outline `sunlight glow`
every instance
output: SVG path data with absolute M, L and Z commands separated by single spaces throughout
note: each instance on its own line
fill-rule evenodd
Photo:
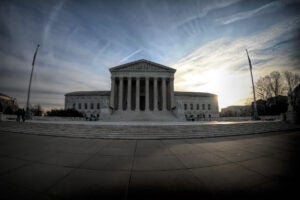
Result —
M 239 74 L 234 75 L 229 73 L 231 72 L 221 69 L 214 69 L 202 73 L 198 75 L 188 73 L 181 77 L 182 81 L 175 85 L 176 90 L 189 91 L 202 92 L 206 92 L 213 93 L 218 95 L 219 105 L 219 109 L 232 105 L 244 105 L 246 100 L 249 96 L 251 85 L 250 78 L 248 74 L 241 75 Z

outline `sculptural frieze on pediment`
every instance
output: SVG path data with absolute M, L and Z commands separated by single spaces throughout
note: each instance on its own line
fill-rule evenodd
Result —
M 123 68 L 118 69 L 118 71 L 146 71 L 144 72 L 151 71 L 155 71 L 164 72 L 168 71 L 167 69 L 157 66 L 147 63 L 137 63 L 139 64 L 134 64 L 127 66 L 121 67 Z

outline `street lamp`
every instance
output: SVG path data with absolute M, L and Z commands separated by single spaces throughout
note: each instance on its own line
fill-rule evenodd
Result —
M 248 59 L 250 70 L 251 77 L 252 83 L 253 94 L 254 102 L 254 107 L 253 105 L 254 109 L 253 118 L 255 120 L 259 120 L 259 118 L 257 110 L 256 97 L 254 84 L 253 77 L 252 69 L 252 65 L 247 49 L 246 50 L 246 51 Z
M 31 115 L 30 117 L 30 111 L 29 107 L 30 101 L 30 97 L 31 85 L 33 73 L 35 61 L 38 50 L 40 46 L 39 44 L 38 44 L 35 51 L 32 63 L 32 69 L 31 71 L 29 84 L 27 96 L 26 111 L 26 119 L 30 119 Z

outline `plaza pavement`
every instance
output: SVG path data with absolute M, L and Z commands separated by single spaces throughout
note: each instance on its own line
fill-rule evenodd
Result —
M 37 123 L 18 124 L 14 122 L 0 122 L 0 177 L 1 199 L 227 199 L 246 199 L 271 198 L 278 197 L 282 199 L 299 198 L 299 173 L 300 131 L 299 126 L 279 122 L 216 124 L 153 126 L 121 125 L 117 126 L 109 125 L 96 126 L 88 125 Z M 109 138 L 109 133 L 116 134 L 113 138 Z M 144 137 L 147 135 L 156 134 L 155 137 Z M 131 136 L 127 140 L 125 135 Z M 88 133 L 88 137 L 83 136 Z

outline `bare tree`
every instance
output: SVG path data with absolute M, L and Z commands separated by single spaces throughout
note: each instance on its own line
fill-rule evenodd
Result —
M 294 90 L 300 83 L 300 76 L 298 74 L 290 72 L 291 71 L 285 71 L 284 73 L 284 77 L 286 82 L 288 91 L 290 92 Z
M 256 94 L 259 99 L 266 100 L 271 97 L 272 97 L 270 86 L 270 76 L 266 76 L 264 77 L 260 77 L 255 84 L 256 90 Z
M 284 93 L 285 87 L 283 86 L 283 82 L 280 72 L 276 71 L 274 71 L 270 73 L 270 89 L 272 93 L 275 97 L 279 95 L 283 95 Z
M 286 88 L 285 85 L 284 81 L 279 71 L 274 71 L 270 73 L 270 74 L 263 77 L 261 77 L 257 80 L 255 84 L 256 90 L 256 94 L 259 99 L 266 100 L 272 97 L 275 97 L 281 95 L 285 95 Z

